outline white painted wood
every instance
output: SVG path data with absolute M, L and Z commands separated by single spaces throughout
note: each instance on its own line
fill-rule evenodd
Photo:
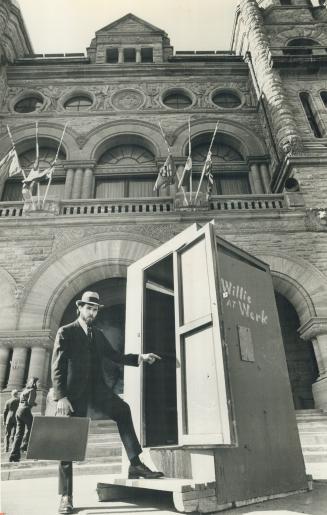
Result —
M 184 369 L 183 373 L 186 393 L 185 406 L 186 411 L 185 416 L 185 420 L 187 427 L 187 434 L 191 435 L 210 434 L 215 434 L 220 426 L 218 399 L 217 383 L 212 326 L 208 326 L 204 329 L 190 334 L 184 338 L 183 346 L 184 364 Z
M 206 224 L 189 243 L 176 251 L 174 257 L 174 275 L 176 298 L 175 312 L 176 334 L 176 355 L 180 365 L 177 369 L 177 386 L 179 445 L 231 444 L 231 432 L 230 427 L 224 365 L 218 308 L 216 247 L 215 236 L 212 224 Z M 191 336 L 184 330 L 184 320 L 193 332 Z M 210 356 L 204 363 L 205 355 Z M 207 324 L 212 316 L 212 323 Z
M 182 321 L 183 325 L 194 321 L 209 314 L 211 310 L 208 271 L 206 255 L 206 246 L 205 237 L 193 245 L 180 253 L 181 292 L 182 310 Z

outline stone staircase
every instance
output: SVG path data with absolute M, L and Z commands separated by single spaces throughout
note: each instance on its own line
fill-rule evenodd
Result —
M 85 462 L 74 462 L 74 474 L 80 475 L 93 474 L 116 474 L 121 472 L 121 461 L 122 447 L 117 427 L 114 421 L 108 420 L 101 421 L 91 421 Z M 56 476 L 58 472 L 58 462 L 38 460 L 28 460 L 25 458 L 26 454 L 22 452 L 22 458 L 20 462 L 16 463 L 8 463 L 9 453 L 4 452 L 3 441 L 1 445 L 2 450 L 1 455 L 1 480 L 45 477 Z
M 86 461 L 74 463 L 74 474 L 119 474 L 121 470 L 121 459 L 122 447 L 116 423 L 109 420 L 91 421 L 86 457 Z M 327 480 L 327 413 L 320 410 L 298 410 L 296 414 L 298 427 L 307 473 L 312 475 L 314 479 Z M 8 454 L 3 452 L 3 442 L 2 442 L 1 465 L 1 480 L 57 476 L 58 463 L 53 461 L 31 460 L 26 460 L 24 453 L 22 459 L 19 463 L 8 463 Z
M 312 475 L 315 480 L 327 480 L 327 412 L 316 409 L 312 409 L 310 410 L 300 410 L 296 411 L 296 416 L 305 464 L 307 473 Z

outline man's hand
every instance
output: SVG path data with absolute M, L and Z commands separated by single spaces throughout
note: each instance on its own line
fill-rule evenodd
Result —
M 56 415 L 61 416 L 68 416 L 72 413 L 74 412 L 74 411 L 70 402 L 67 397 L 64 397 L 59 400 L 58 400 L 57 404 Z
M 161 360 L 161 357 L 153 353 L 149 353 L 147 354 L 142 354 L 140 355 L 141 361 L 143 361 L 152 365 L 155 361 L 160 360 Z

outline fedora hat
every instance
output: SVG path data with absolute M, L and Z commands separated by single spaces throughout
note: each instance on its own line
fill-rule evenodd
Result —
M 76 305 L 78 306 L 86 304 L 97 306 L 100 308 L 105 307 L 99 303 L 99 295 L 97 292 L 87 291 L 85 292 L 84 292 L 81 299 L 76 301 Z

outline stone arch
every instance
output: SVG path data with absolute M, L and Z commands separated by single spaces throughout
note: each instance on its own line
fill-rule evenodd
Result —
M 29 329 L 38 329 L 56 331 L 59 325 L 65 308 L 71 299 L 90 284 L 100 280 L 112 277 L 126 277 L 127 266 L 145 255 L 160 243 L 156 240 L 127 233 L 120 235 L 107 235 L 102 238 L 93 238 L 76 245 L 60 255 L 55 256 L 39 271 L 24 300 L 18 325 L 18 329 L 24 330 Z
M 29 123 L 16 128 L 12 132 L 18 154 L 25 151 L 32 141 L 35 141 L 35 124 Z M 43 124 L 42 121 L 39 125 L 39 136 L 40 140 L 49 141 L 53 146 L 57 148 L 63 131 L 63 125 L 55 124 Z M 66 155 L 67 160 L 80 158 L 80 150 L 76 142 L 77 134 L 68 126 L 66 130 L 62 144 L 62 149 Z M 3 148 L 4 152 L 9 151 L 11 145 L 7 135 L 7 133 L 0 141 L 0 148 Z
M 300 259 L 287 256 L 277 255 L 266 255 L 260 254 L 258 257 L 270 265 L 275 289 L 290 301 L 297 312 L 302 325 L 313 317 L 327 317 L 327 279 L 317 268 L 305 261 Z
M 115 141 L 123 141 L 124 137 L 129 136 L 143 142 L 143 143 L 155 156 L 158 159 L 165 157 L 167 153 L 167 148 L 159 128 L 155 125 L 139 120 L 128 120 L 128 122 L 124 121 L 118 121 L 103 125 L 91 131 L 87 136 L 85 145 L 89 150 L 89 158 L 93 160 L 97 161 L 112 139 Z
M 17 285 L 15 279 L 4 269 L 0 267 L 0 274 L 1 292 L 0 301 L 1 323 L 1 330 L 12 330 L 16 327 L 17 312 L 16 293 L 17 289 Z
M 222 141 L 231 145 L 246 158 L 252 156 L 267 156 L 267 150 L 264 141 L 255 134 L 254 132 L 240 124 L 229 120 L 229 121 L 220 118 L 218 126 L 218 138 L 219 134 Z M 212 120 L 200 120 L 192 123 L 191 130 L 192 139 L 198 138 L 202 134 L 209 133 L 213 134 L 217 121 L 216 119 Z M 176 133 L 176 140 L 174 146 L 176 155 L 185 156 L 186 154 L 188 143 L 188 125 L 186 122 Z

